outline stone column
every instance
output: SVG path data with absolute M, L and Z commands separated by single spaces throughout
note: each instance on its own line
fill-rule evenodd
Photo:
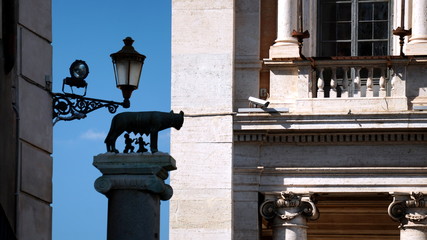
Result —
M 388 212 L 392 219 L 396 221 L 400 222 L 400 240 L 427 240 L 427 198 L 421 193 L 411 192 L 410 194 L 404 193 L 392 193 L 393 197 L 394 197 L 393 202 L 389 205 Z
M 93 165 L 104 174 L 95 181 L 95 189 L 99 192 L 105 195 L 108 199 L 108 209 L 107 240 L 133 240 L 142 239 L 153 240 L 160 239 L 159 235 L 160 227 L 160 200 L 168 200 L 172 197 L 173 191 L 171 187 L 163 182 L 168 176 L 168 172 L 176 169 L 175 161 L 169 154 L 156 154 L 152 155 L 138 154 L 122 154 L 106 153 L 95 156 Z
M 279 198 L 266 200 L 260 207 L 260 214 L 272 225 L 273 231 L 273 240 L 307 240 L 307 220 L 317 220 L 319 216 L 319 213 L 315 205 L 308 194 L 297 195 L 291 192 L 282 192 Z
M 292 37 L 293 30 L 297 30 L 297 1 L 293 0 L 278 0 L 277 28 L 277 38 L 274 45 L 270 47 L 269 55 L 270 59 L 276 58 L 280 58 L 299 57 L 298 42 L 296 38 Z
M 412 35 L 409 40 L 406 50 L 406 55 L 427 55 L 427 1 L 423 0 L 413 0 L 412 3 Z

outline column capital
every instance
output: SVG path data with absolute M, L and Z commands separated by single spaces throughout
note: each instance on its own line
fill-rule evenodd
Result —
M 149 176 L 149 175 L 142 176 L 138 175 L 105 175 L 100 177 L 95 181 L 94 186 L 97 191 L 103 194 L 107 195 L 109 191 L 116 190 L 134 190 L 145 191 L 159 195 L 161 200 L 168 200 L 172 197 L 173 193 L 173 188 L 169 185 L 164 183 L 164 181 L 157 177 L 153 175 Z
M 292 192 L 287 191 L 285 192 L 281 192 L 279 197 L 275 199 L 268 199 L 261 204 L 260 209 L 260 214 L 267 220 L 271 220 L 275 218 L 275 217 L 279 217 L 281 220 L 288 221 L 292 220 L 297 217 L 300 216 L 310 220 L 317 220 L 319 217 L 319 212 L 313 201 L 311 200 L 311 196 L 306 194 L 296 194 Z M 290 209 L 294 209 L 297 211 L 281 211 L 286 208 Z
M 421 224 L 426 228 L 427 220 L 427 197 L 421 192 L 411 192 L 409 193 L 392 193 L 393 197 L 393 202 L 389 206 L 388 213 L 392 219 L 401 223 L 400 227 L 405 228 Z
M 173 191 L 171 186 L 163 182 L 168 176 L 168 172 L 176 169 L 176 161 L 168 154 L 161 153 L 157 154 L 148 154 L 138 153 L 124 154 L 106 153 L 104 154 L 100 154 L 94 157 L 93 165 L 104 174 L 96 180 L 94 186 L 97 191 L 108 196 L 109 192 L 113 190 L 134 190 L 145 191 L 159 196 L 161 200 L 168 200 L 172 197 Z

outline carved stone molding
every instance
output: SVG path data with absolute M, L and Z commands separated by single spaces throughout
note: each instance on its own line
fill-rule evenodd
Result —
M 172 187 L 169 185 L 164 183 L 164 181 L 154 175 L 119 175 L 105 175 L 98 178 L 94 183 L 95 189 L 99 192 L 103 194 L 107 194 L 113 190 L 133 190 L 146 191 L 157 194 L 159 195 L 161 200 L 168 200 L 172 197 L 173 193 Z
M 261 143 L 269 143 L 292 144 L 304 145 L 315 144 L 354 144 L 361 143 L 359 144 L 370 143 L 388 143 L 392 144 L 397 143 L 418 142 L 420 143 L 427 142 L 427 133 L 414 133 L 416 132 L 394 133 L 381 132 L 379 133 L 322 133 L 282 134 L 260 133 L 248 133 L 250 134 L 236 133 L 234 136 L 234 142 Z
M 418 227 L 422 226 L 427 228 L 427 202 L 425 197 L 423 193 L 419 192 L 412 192 L 408 195 L 398 194 L 394 194 L 393 202 L 389 205 L 388 212 L 391 218 L 396 221 L 400 222 L 400 227 L 404 229 L 410 227 Z
M 281 192 L 280 197 L 274 200 L 270 199 L 261 204 L 260 209 L 260 213 L 262 217 L 269 221 L 277 217 L 285 221 L 289 221 L 299 216 L 312 220 L 317 220 L 319 216 L 319 212 L 315 205 L 311 200 L 310 196 L 304 196 L 295 194 L 291 192 Z M 287 208 L 290 209 L 294 209 L 294 211 L 281 211 Z

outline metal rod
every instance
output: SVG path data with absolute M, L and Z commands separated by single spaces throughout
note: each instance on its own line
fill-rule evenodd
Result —
M 405 16 L 405 0 L 401 0 L 401 28 L 404 29 L 405 27 L 404 28 Z
M 298 20 L 298 24 L 297 29 L 298 27 L 298 32 L 303 32 L 303 23 L 302 6 L 302 0 L 298 0 L 297 5 L 297 10 Z

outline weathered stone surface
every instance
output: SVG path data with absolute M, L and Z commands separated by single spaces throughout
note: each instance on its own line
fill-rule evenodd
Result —
M 424 144 L 414 145 L 395 145 L 392 147 L 389 145 L 364 145 L 354 146 L 338 145 L 334 146 L 326 145 L 304 145 L 301 142 L 300 146 L 296 144 L 292 144 L 284 146 L 279 144 L 274 144 L 262 146 L 258 146 L 258 148 L 250 149 L 251 145 L 239 144 L 235 146 L 235 166 L 249 166 L 251 162 L 253 167 L 261 166 L 268 167 L 396 167 L 400 166 L 411 167 L 421 167 L 425 165 L 425 157 L 427 150 Z M 369 159 L 359 153 L 362 152 L 369 152 Z M 410 158 L 406 157 L 408 153 L 412 154 Z M 388 157 L 384 158 L 385 153 Z
M 174 20 L 172 24 L 172 36 L 173 40 L 172 44 L 173 52 L 173 58 L 177 55 L 186 54 L 208 54 L 214 56 L 218 54 L 222 54 L 227 52 L 223 50 L 233 48 L 232 42 L 234 29 L 232 28 L 233 16 L 233 9 L 230 0 L 219 1 L 220 2 L 224 2 L 224 6 L 217 6 L 217 4 L 207 4 L 203 2 L 192 2 L 186 5 L 190 8 L 185 8 L 178 9 L 174 7 L 172 13 Z M 173 1 L 174 6 L 181 1 Z M 204 5 L 199 8 L 191 5 Z M 230 24 L 223 24 L 229 21 Z M 193 19 L 199 19 L 196 21 Z M 230 51 L 228 54 L 232 54 Z
M 192 189 L 199 190 L 208 188 L 219 189 L 230 189 L 232 181 L 231 179 L 232 175 L 231 163 L 229 157 L 232 150 L 232 143 L 187 143 L 181 145 L 180 149 L 174 150 L 173 153 L 178 162 L 179 171 L 172 173 L 171 178 L 171 185 L 173 185 L 175 190 L 182 189 Z M 190 150 L 190 145 L 192 154 L 188 157 L 186 149 Z
M 42 86 L 46 86 L 46 80 L 52 81 L 52 47 L 49 42 L 37 35 L 22 27 L 20 32 L 21 36 L 20 44 L 21 48 L 20 50 L 21 58 L 21 66 L 20 73 L 24 76 L 41 85 Z
M 217 54 L 209 54 L 208 56 L 195 54 L 183 55 L 173 54 L 172 69 L 182 69 L 182 71 L 172 71 L 172 78 L 171 82 L 172 86 L 173 109 L 181 109 L 187 116 L 193 114 L 207 112 L 211 113 L 216 112 L 220 113 L 227 112 L 231 112 L 232 96 L 232 88 L 233 84 L 232 80 L 233 74 L 231 70 L 232 66 L 232 56 L 228 53 L 225 54 L 219 53 Z M 180 83 L 190 79 L 198 79 L 198 81 L 189 81 L 184 84 Z M 188 123 L 186 118 L 185 123 L 186 127 Z M 191 102 L 191 106 L 189 106 L 188 102 Z
M 259 87 L 259 72 L 260 68 L 246 69 L 236 69 L 235 74 L 236 80 L 236 84 L 243 86 L 235 90 L 235 104 L 234 109 L 249 107 L 249 103 L 248 98 L 251 96 L 256 97 L 260 96 L 258 91 Z
M 48 240 L 52 240 L 52 224 L 51 226 L 52 218 L 52 208 L 47 203 L 22 193 L 19 196 L 19 216 L 20 222 L 18 232 L 20 239 Z
M 297 72 L 297 68 L 292 68 L 294 69 L 274 70 L 270 71 L 270 99 L 272 106 L 277 102 L 284 103 L 290 103 L 294 102 L 296 98 L 298 93 L 298 89 L 297 85 L 298 81 Z
M 235 16 L 235 40 L 236 48 L 235 52 L 236 56 L 252 56 L 259 57 L 260 35 L 260 27 L 255 27 L 260 25 L 260 5 L 259 1 L 255 0 L 247 0 L 245 1 L 236 1 L 236 5 L 235 7 L 236 11 Z
M 52 178 L 53 164 L 51 156 L 47 153 L 24 142 L 23 141 L 21 154 L 22 160 L 22 171 L 21 188 L 22 190 L 47 202 L 52 202 Z
M 49 41 L 52 42 L 52 4 L 51 0 L 19 0 L 19 23 L 30 29 Z M 39 58 L 42 55 L 38 55 Z
M 182 239 L 191 240 L 197 240 L 202 239 L 211 240 L 226 239 L 230 239 L 230 235 L 232 234 L 231 230 L 227 229 L 217 229 L 202 228 L 198 229 L 172 229 L 169 231 L 173 231 L 173 234 L 170 234 L 170 240 L 178 240 Z
M 43 150 L 50 153 L 52 152 L 52 136 L 53 132 L 52 125 L 52 98 L 48 92 L 20 78 L 19 98 L 20 104 L 20 121 L 21 125 L 20 130 L 20 137 L 22 138 Z
M 259 206 L 258 199 L 255 199 L 251 201 L 233 201 L 233 207 L 234 217 L 240 219 L 240 221 L 236 221 L 233 225 L 233 231 L 243 233 L 247 233 L 240 235 L 239 239 L 256 239 L 256 235 L 253 235 L 253 232 L 259 232 L 259 215 L 258 211 L 247 211 L 250 209 L 257 209 Z

